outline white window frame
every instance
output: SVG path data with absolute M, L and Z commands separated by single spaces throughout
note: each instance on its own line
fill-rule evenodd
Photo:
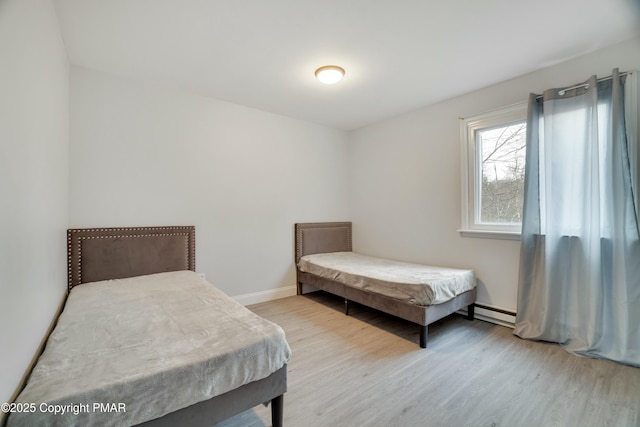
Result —
M 476 132 L 482 129 L 526 121 L 527 115 L 527 102 L 522 102 L 486 112 L 466 117 L 460 119 L 461 149 L 462 158 L 461 162 L 462 180 L 462 225 L 459 231 L 463 237 L 478 237 L 498 239 L 520 240 L 521 224 L 489 224 L 479 222 L 480 195 L 478 190 L 481 186 L 482 177 L 478 176 L 477 147 L 475 139 Z

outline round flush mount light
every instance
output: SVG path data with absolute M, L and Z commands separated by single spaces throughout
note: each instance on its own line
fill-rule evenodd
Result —
M 315 72 L 315 77 L 321 82 L 325 84 L 334 84 L 340 81 L 345 74 L 345 70 L 339 66 L 331 65 L 319 67 Z

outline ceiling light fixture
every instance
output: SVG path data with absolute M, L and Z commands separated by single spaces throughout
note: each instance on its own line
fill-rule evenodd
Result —
M 315 72 L 315 77 L 321 82 L 325 84 L 334 84 L 340 81 L 345 74 L 345 70 L 339 66 L 331 65 L 319 67 Z

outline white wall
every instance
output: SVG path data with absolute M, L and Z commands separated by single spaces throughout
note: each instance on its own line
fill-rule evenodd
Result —
M 519 241 L 462 238 L 457 231 L 461 226 L 461 156 L 458 118 L 527 100 L 529 92 L 541 93 L 544 89 L 585 81 L 592 74 L 603 76 L 610 75 L 613 68 L 618 67 L 622 70 L 640 69 L 640 40 L 637 39 L 530 74 L 353 131 L 350 135 L 349 168 L 351 215 L 354 225 L 354 248 L 360 252 L 397 259 L 452 266 L 473 268 L 480 281 L 478 299 L 480 303 L 515 311 L 516 305 L 519 256 Z
M 6 402 L 13 394 L 45 334 L 64 295 L 66 287 L 66 240 L 68 193 L 68 63 L 54 9 L 49 1 L 0 0 L 0 198 L 2 204 L 0 219 L 0 402 Z
M 293 262 L 293 223 L 298 222 L 348 219 L 347 178 L 347 136 L 344 132 L 229 103 L 119 78 L 72 66 L 71 78 L 70 225 L 74 227 L 165 225 L 196 225 L 196 269 L 205 273 L 208 280 L 232 296 L 264 292 L 272 296 L 294 294 L 295 274 Z

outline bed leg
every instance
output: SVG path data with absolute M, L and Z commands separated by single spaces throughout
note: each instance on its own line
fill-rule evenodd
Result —
M 345 315 L 349 316 L 349 300 L 347 299 L 345 299 Z
M 281 395 L 271 400 L 271 405 L 272 427 L 283 427 L 283 401 L 284 395 Z
M 419 332 L 420 338 L 420 347 L 422 348 L 426 348 L 427 346 L 427 342 L 428 326 L 426 325 L 420 325 L 420 334 Z
M 467 320 L 474 320 L 475 308 L 475 304 L 473 303 L 467 307 L 467 317 L 466 315 Z

